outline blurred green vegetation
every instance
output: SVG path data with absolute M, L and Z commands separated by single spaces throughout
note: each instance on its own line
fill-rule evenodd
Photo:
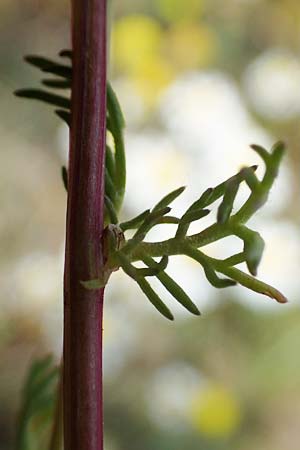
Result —
M 154 0 L 112 0 L 111 77 L 128 115 L 128 140 L 132 143 L 141 136 L 161 135 L 166 139 L 177 140 L 162 120 L 161 106 L 166 93 L 189 74 L 196 75 L 216 73 L 229 79 L 234 83 L 245 112 L 269 136 L 286 140 L 289 151 L 287 162 L 289 171 L 285 181 L 290 193 L 287 198 L 271 198 L 271 204 L 280 201 L 284 205 L 270 217 L 274 226 L 283 220 L 298 233 L 281 233 L 275 242 L 283 251 L 271 253 L 269 264 L 277 264 L 281 271 L 277 278 L 287 279 L 288 294 L 291 298 L 291 307 L 258 308 L 261 299 L 246 303 L 240 291 L 231 290 L 221 294 L 198 289 L 195 300 L 202 306 L 203 318 L 194 318 L 178 313 L 175 323 L 171 324 L 159 317 L 136 291 L 116 274 L 107 290 L 105 321 L 105 404 L 106 450 L 146 449 L 186 450 L 298 450 L 300 406 L 300 360 L 298 345 L 300 338 L 299 293 L 299 256 L 289 262 L 289 251 L 281 243 L 293 239 L 292 248 L 298 249 L 299 202 L 300 82 L 300 3 L 296 0 L 277 1 L 269 0 Z M 13 449 L 14 430 L 23 382 L 28 368 L 35 357 L 53 352 L 56 359 L 60 359 L 62 332 L 62 276 L 65 210 L 65 194 L 60 178 L 60 167 L 66 159 L 67 129 L 41 105 L 13 98 L 12 92 L 17 88 L 31 86 L 36 82 L 38 74 L 22 62 L 23 55 L 31 53 L 55 56 L 60 49 L 69 47 L 69 1 L 2 0 L 0 4 L 0 93 L 2 162 L 0 166 L 0 271 L 1 293 L 0 329 L 0 450 Z M 179 171 L 190 157 L 180 145 L 180 159 L 173 157 L 172 151 L 155 153 L 136 168 L 148 182 L 138 187 L 142 198 L 147 196 L 148 184 L 158 186 L 161 179 L 146 179 L 148 166 L 159 167 L 165 157 L 168 164 L 159 175 L 164 179 Z M 205 156 L 196 142 L 191 153 L 201 182 L 200 162 L 205 173 Z M 139 208 L 138 192 L 129 192 L 124 217 Z M 209 103 L 190 85 L 200 113 Z M 223 118 L 217 117 L 210 133 L 217 135 L 222 131 Z M 222 159 L 216 161 L 216 171 L 220 171 L 227 154 L 221 154 Z M 198 283 L 191 268 L 189 284 Z M 138 155 L 128 146 L 129 161 Z M 149 147 L 155 148 L 160 139 L 154 140 Z M 183 96 L 177 100 L 179 105 L 187 98 Z

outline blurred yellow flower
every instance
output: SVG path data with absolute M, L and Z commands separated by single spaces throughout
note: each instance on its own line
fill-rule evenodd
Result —
M 156 7 L 158 12 L 161 16 L 169 21 L 180 21 L 185 20 L 190 18 L 194 18 L 201 15 L 203 8 L 203 1 L 201 0 L 155 0 Z
M 241 420 L 241 411 L 237 401 L 232 392 L 223 387 L 212 385 L 201 391 L 194 398 L 190 411 L 190 419 L 194 427 L 204 435 L 213 438 L 226 438 L 233 434 L 237 429 Z
M 133 77 L 133 81 L 135 82 L 137 89 L 140 95 L 141 95 L 148 106 L 153 106 L 161 92 L 174 78 L 174 72 L 172 66 L 166 61 L 160 57 L 154 57 L 146 60 L 141 64 Z
M 161 49 L 162 35 L 162 31 L 158 22 L 144 15 L 129 15 L 118 20 L 114 26 L 112 34 L 113 56 L 119 69 L 133 75 L 143 67 L 148 60 L 157 57 Z
M 213 30 L 207 26 L 190 23 L 181 23 L 171 27 L 166 36 L 165 43 L 165 49 L 167 56 L 177 69 L 190 69 L 210 64 L 214 59 L 217 53 L 218 45 L 216 36 Z
M 217 44 L 215 35 L 211 29 L 205 26 L 187 22 L 175 25 L 168 31 L 164 31 L 157 21 L 145 15 L 129 15 L 118 20 L 114 27 L 112 35 L 113 58 L 115 59 L 116 67 L 133 81 L 139 93 L 144 100 L 147 106 L 153 106 L 161 92 L 174 78 L 177 70 L 185 70 L 209 64 L 213 59 L 216 53 Z M 175 8 L 179 7 L 176 2 Z

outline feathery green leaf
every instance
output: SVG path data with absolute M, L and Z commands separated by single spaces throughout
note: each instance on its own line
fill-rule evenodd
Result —
M 182 194 L 186 187 L 184 186 L 181 187 L 171 192 L 164 197 L 156 204 L 152 210 L 152 212 L 155 212 L 170 205 L 176 198 Z
M 190 298 L 180 286 L 164 271 L 160 271 L 156 276 L 163 285 L 176 300 L 186 309 L 193 314 L 197 316 L 201 314 L 197 307 Z M 145 255 L 143 259 L 144 263 L 151 268 L 155 262 L 153 259 Z
M 69 99 L 65 97 L 53 94 L 49 92 L 43 90 L 37 89 L 21 89 L 14 92 L 17 97 L 32 99 L 41 101 L 62 108 L 69 109 L 69 111 L 71 107 L 71 103 Z

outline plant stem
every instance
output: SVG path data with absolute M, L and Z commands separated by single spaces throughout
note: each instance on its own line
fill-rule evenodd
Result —
M 231 225 L 225 224 L 214 224 L 199 233 L 187 236 L 182 241 L 175 238 L 171 238 L 160 242 L 145 242 L 139 243 L 133 251 L 130 259 L 133 261 L 142 260 L 145 254 L 152 257 L 179 255 L 184 253 L 183 249 L 184 247 L 184 243 L 189 243 L 194 247 L 199 248 L 221 239 L 232 234 Z
M 67 216 L 64 296 L 64 450 L 103 450 L 102 364 L 102 335 L 103 289 L 87 290 L 81 285 L 81 281 L 97 278 L 100 274 L 103 262 L 101 243 L 101 237 L 103 229 L 104 173 L 105 140 L 106 130 L 106 0 L 72 0 L 73 79 L 72 84 L 72 123 L 70 141 L 69 174 Z

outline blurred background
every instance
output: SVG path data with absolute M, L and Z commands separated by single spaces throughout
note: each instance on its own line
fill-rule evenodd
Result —
M 300 283 L 299 175 L 300 163 L 300 3 L 296 0 L 122 0 L 113 0 L 112 9 L 110 78 L 122 104 L 127 122 L 128 189 L 123 214 L 124 220 L 153 205 L 164 194 L 181 185 L 188 185 L 187 190 L 174 207 L 179 214 L 208 187 L 223 181 L 245 165 L 259 163 L 261 175 L 262 164 L 248 146 L 254 142 L 269 147 L 280 138 L 287 142 L 288 153 L 268 204 L 251 223 L 266 239 L 266 250 L 258 276 L 283 291 L 290 301 L 286 307 L 241 288 L 230 288 L 220 292 L 210 287 L 198 265 L 180 258 L 174 258 L 170 271 L 193 298 L 203 313 L 201 318 L 193 317 L 161 292 L 176 317 L 175 323 L 170 323 L 160 316 L 139 291 L 137 286 L 121 273 L 114 273 L 107 288 L 104 330 L 105 410 L 106 450 L 200 450 L 298 450 L 300 437 L 300 316 L 299 305 Z M 62 281 L 66 195 L 60 177 L 60 168 L 67 160 L 68 130 L 45 105 L 13 98 L 12 92 L 17 88 L 38 86 L 39 73 L 22 62 L 23 55 L 32 53 L 55 57 L 60 49 L 69 47 L 69 2 L 61 0 L 0 0 L 0 111 L 1 147 L 0 184 L 0 278 L 1 288 L 0 329 L 0 449 L 13 449 L 14 429 L 23 381 L 31 362 L 35 357 L 52 352 L 59 362 L 62 345 Z M 226 241 L 207 250 L 211 254 L 231 254 L 238 245 L 234 240 Z M 175 231 L 167 225 L 150 237 L 163 238 Z

